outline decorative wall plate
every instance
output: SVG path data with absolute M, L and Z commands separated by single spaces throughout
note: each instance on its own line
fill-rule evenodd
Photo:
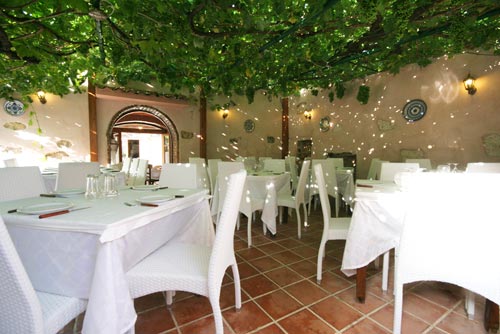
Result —
M 319 125 L 320 129 L 321 132 L 325 132 L 329 130 L 330 128 L 330 117 L 328 116 L 324 116 L 326 117 L 321 118 Z
M 9 115 L 16 116 L 20 116 L 24 114 L 24 105 L 21 101 L 17 100 L 7 100 L 4 104 L 4 109 Z
M 253 120 L 249 119 L 247 119 L 244 123 L 244 127 L 245 131 L 249 133 L 253 132 L 255 128 L 255 124 Z
M 410 122 L 414 122 L 419 120 L 424 117 L 426 113 L 427 107 L 424 101 L 423 101 L 419 99 L 414 99 L 409 102 L 404 106 L 402 114 L 405 119 Z

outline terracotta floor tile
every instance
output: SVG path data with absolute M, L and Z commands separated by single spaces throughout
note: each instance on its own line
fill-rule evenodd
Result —
M 252 334 L 284 334 L 284 333 L 277 325 L 273 324 L 271 325 L 266 327 L 252 332 Z
M 299 303 L 282 290 L 277 290 L 256 299 L 255 298 L 255 302 L 259 304 L 273 319 L 277 320 L 290 313 L 297 310 L 303 306 Z
M 241 257 L 246 260 L 251 260 L 256 259 L 260 257 L 265 256 L 266 254 L 254 247 L 249 248 L 243 249 L 237 252 L 237 254 Z
M 279 287 L 266 277 L 263 275 L 259 275 L 248 279 L 241 280 L 241 285 L 242 289 L 252 297 L 256 297 L 269 292 L 275 290 Z
M 446 309 L 430 302 L 412 293 L 408 293 L 403 296 L 403 311 L 412 314 L 426 322 L 430 324 L 434 323 L 437 320 L 446 313 Z
M 304 280 L 300 282 L 292 285 L 285 288 L 284 289 L 298 300 L 305 305 L 309 305 L 318 301 L 319 300 L 328 296 L 328 293 L 323 290 L 309 280 Z
M 166 306 L 165 297 L 164 299 L 163 293 L 159 292 L 158 292 L 141 297 L 134 300 L 134 306 L 137 313 L 139 313 L 145 310 L 162 306 Z
M 373 321 L 369 319 L 364 319 L 357 323 L 352 327 L 343 332 L 343 334 L 388 334 L 392 332 L 385 329 Z
M 464 289 L 454 285 L 445 283 L 437 282 L 425 282 L 422 284 L 417 286 L 410 291 L 416 294 L 442 306 L 446 308 L 452 308 L 456 303 L 465 298 L 465 294 Z
M 306 245 L 305 245 L 293 249 L 293 252 L 304 258 L 313 258 L 317 257 L 318 252 L 318 248 L 316 248 Z
M 437 325 L 438 328 L 443 330 L 451 334 L 485 334 L 487 333 L 484 328 L 483 323 L 473 320 L 469 320 L 468 318 L 461 316 L 456 313 L 452 312 L 447 316 L 439 323 Z
M 336 275 L 329 272 L 325 272 L 322 274 L 322 278 L 320 286 L 324 289 L 325 289 L 332 293 L 335 293 L 347 288 L 353 285 L 352 283 L 346 280 L 341 277 Z M 316 280 L 316 275 L 311 279 L 315 282 Z
M 297 239 L 292 237 L 290 238 L 278 241 L 277 243 L 282 246 L 286 248 L 291 249 L 305 245 Z
M 269 256 L 265 256 L 251 261 L 250 263 L 260 271 L 263 272 L 278 268 L 283 266 L 283 264 L 279 262 L 273 257 Z
M 337 329 L 340 330 L 362 317 L 362 314 L 356 310 L 352 308 L 342 301 L 334 297 L 330 297 L 315 304 L 310 307 L 311 310 L 316 313 L 322 318 Z
M 136 322 L 135 329 L 136 334 L 154 334 L 161 333 L 167 330 L 169 330 L 175 327 L 175 324 L 170 313 L 166 307 L 162 307 L 139 314 Z
M 427 323 L 420 319 L 419 319 L 412 315 L 405 312 L 403 312 L 402 323 L 402 333 L 407 334 L 417 334 L 422 333 L 430 326 Z M 392 331 L 393 325 L 394 308 L 392 304 L 388 304 L 388 305 L 384 307 L 370 316 L 373 319 L 388 329 Z
M 238 263 L 238 270 L 240 275 L 240 279 L 244 279 L 259 274 L 259 271 L 257 270 L 252 266 L 246 262 L 241 262 L 243 263 Z
M 302 260 L 302 261 L 292 264 L 288 267 L 305 277 L 310 277 L 314 275 L 316 275 L 316 264 L 310 261 L 306 260 Z
M 200 296 L 193 296 L 193 297 L 184 299 L 180 301 L 175 300 L 171 307 L 172 313 L 179 325 L 182 325 L 195 320 L 202 317 L 212 314 L 212 309 L 210 304 L 208 298 Z
M 215 325 L 213 316 L 209 316 L 195 321 L 184 326 L 179 327 L 182 334 L 211 334 L 215 333 Z M 230 329 L 224 322 L 223 324 L 225 333 L 229 333 Z
M 301 261 L 303 258 L 297 254 L 293 252 L 286 250 L 286 251 L 278 253 L 273 254 L 272 257 L 278 261 L 286 265 L 297 262 Z
M 262 245 L 257 246 L 257 248 L 263 252 L 268 255 L 286 250 L 287 249 L 274 242 L 270 242 Z
M 221 309 L 224 309 L 228 307 L 235 307 L 235 295 L 234 284 L 232 283 L 227 285 L 226 285 L 221 288 L 220 301 L 220 305 Z M 249 296 L 243 291 L 241 291 L 241 298 L 242 302 L 244 302 L 249 299 Z
M 278 286 L 283 287 L 299 281 L 303 279 L 303 277 L 295 272 L 291 270 L 286 267 L 282 267 L 277 269 L 276 269 L 266 272 L 265 275 L 278 285 Z
M 247 333 L 271 323 L 273 321 L 252 301 L 243 304 L 241 310 L 234 310 L 230 309 L 223 312 L 223 316 L 230 325 L 236 334 L 240 334 Z
M 335 329 L 331 327 L 312 313 L 307 308 L 286 318 L 280 321 L 279 324 L 286 330 L 288 334 L 304 334 L 308 333 L 321 334 L 334 334 L 338 332 Z
M 356 309 L 364 314 L 367 314 L 380 307 L 387 302 L 373 295 L 367 296 L 364 303 L 360 303 L 357 299 L 355 293 L 355 287 L 352 287 L 336 295 L 337 297 L 341 299 L 352 307 Z

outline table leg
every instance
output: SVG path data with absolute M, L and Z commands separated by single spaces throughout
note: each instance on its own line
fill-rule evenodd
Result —
M 499 328 L 499 306 L 491 301 L 487 299 L 486 300 L 485 307 L 484 322 L 484 326 L 487 331 L 492 331 L 496 332 Z
M 284 206 L 285 207 L 282 207 L 283 212 L 282 215 L 283 213 L 282 220 L 282 224 L 287 224 L 288 222 L 288 207 Z
M 358 300 L 361 304 L 365 302 L 366 292 L 366 282 L 367 266 L 360 268 L 357 269 L 356 280 L 356 296 Z

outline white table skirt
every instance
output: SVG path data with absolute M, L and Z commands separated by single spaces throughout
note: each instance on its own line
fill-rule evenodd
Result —
M 277 175 L 270 173 L 260 173 L 262 174 L 247 175 L 239 209 L 241 213 L 250 218 L 257 205 L 262 211 L 261 219 L 267 228 L 274 234 L 276 233 L 276 218 L 278 214 L 277 198 L 277 194 L 281 192 L 290 192 L 290 173 L 282 173 Z M 212 211 L 212 215 L 216 215 L 220 211 L 222 206 L 219 200 L 219 191 L 216 191 L 213 197 L 211 205 Z M 215 189 L 220 189 L 217 185 Z M 219 180 L 216 181 L 218 185 Z
M 134 326 L 136 318 L 133 302 L 129 294 L 125 273 L 136 263 L 169 240 L 177 240 L 211 245 L 215 236 L 207 199 L 204 192 L 184 192 L 187 197 L 168 202 L 164 205 L 155 208 L 138 206 L 130 207 L 123 205 L 123 201 L 153 193 L 128 190 L 119 197 L 112 199 L 103 199 L 92 202 L 92 208 L 40 220 L 37 216 L 31 216 L 16 214 L 5 214 L 7 210 L 17 207 L 23 203 L 36 203 L 54 199 L 40 198 L 12 201 L 0 203 L 0 210 L 19 254 L 34 286 L 38 290 L 89 299 L 83 327 L 83 333 L 94 334 L 124 333 Z M 82 203 L 86 201 L 81 198 L 73 198 L 72 201 Z M 102 217 L 103 208 L 112 213 Z M 85 221 L 89 222 L 90 227 L 85 231 Z M 169 193 L 181 190 L 168 189 Z M 123 219 L 126 215 L 131 219 Z M 100 233 L 98 227 L 102 228 Z
M 357 187 L 353 213 L 344 251 L 342 265 L 341 269 L 344 274 L 351 276 L 355 274 L 357 268 L 364 267 L 380 255 L 397 246 L 402 229 L 405 210 L 404 197 L 395 184 L 378 184 L 379 182 L 373 182 L 359 180 L 358 184 L 366 184 L 370 183 L 371 188 L 363 187 Z

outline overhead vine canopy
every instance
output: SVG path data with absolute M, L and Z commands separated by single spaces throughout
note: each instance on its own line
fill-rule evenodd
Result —
M 397 73 L 402 66 L 413 63 L 425 66 L 435 57 L 480 48 L 500 55 L 500 1 L 494 0 L 209 0 L 0 0 L 0 97 L 27 96 L 41 89 L 60 95 L 70 93 L 89 77 L 98 86 L 114 85 L 126 87 L 130 81 L 157 82 L 175 92 L 201 90 L 207 96 L 218 94 L 245 94 L 251 102 L 255 90 L 262 89 L 273 95 L 287 96 L 301 88 L 322 88 L 382 71 Z

